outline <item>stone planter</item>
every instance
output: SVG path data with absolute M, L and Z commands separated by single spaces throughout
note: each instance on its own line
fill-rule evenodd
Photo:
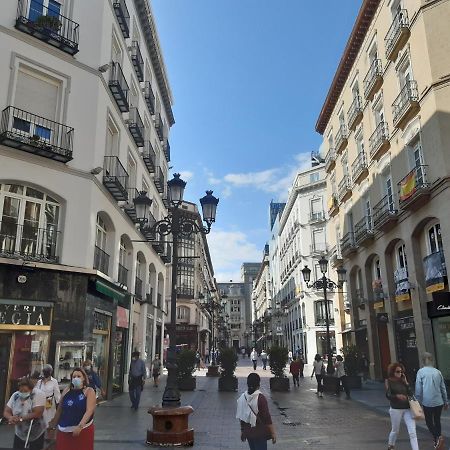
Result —
M 333 395 L 336 391 L 338 382 L 338 378 L 335 377 L 331 375 L 325 375 L 323 378 L 323 382 L 324 392 L 333 393 Z
M 192 391 L 196 389 L 196 379 L 195 377 L 191 377 L 189 378 L 184 378 L 178 381 L 178 387 L 180 391 Z
M 208 365 L 208 370 L 206 374 L 207 377 L 218 377 L 220 376 L 219 371 L 219 366 L 215 365 L 216 366 L 211 365 L 209 367 Z
M 290 383 L 289 378 L 285 377 L 272 377 L 274 378 L 270 378 L 270 389 L 273 391 L 282 392 L 286 392 L 290 390 Z
M 347 378 L 347 383 L 350 390 L 355 389 L 361 389 L 362 387 L 362 383 L 361 376 L 357 375 L 348 375 Z
M 218 390 L 221 391 L 235 392 L 238 388 L 238 380 L 234 375 L 231 377 L 220 377 L 218 380 Z

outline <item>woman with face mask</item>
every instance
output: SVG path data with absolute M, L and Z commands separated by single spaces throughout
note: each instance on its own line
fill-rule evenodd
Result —
M 44 394 L 46 398 L 45 410 L 43 416 L 43 417 L 47 427 L 48 425 L 55 415 L 61 396 L 58 383 L 56 379 L 52 376 L 53 370 L 52 365 L 48 364 L 43 367 L 42 374 L 43 372 L 43 377 L 36 384 L 36 388 L 41 390 Z
M 58 425 L 58 430 L 56 442 L 56 450 L 94 450 L 94 425 L 93 421 L 96 404 L 96 396 L 94 391 L 89 385 L 88 377 L 84 370 L 80 368 L 75 368 L 71 375 L 71 384 L 63 393 L 54 418 L 50 421 L 49 426 L 51 429 Z
M 8 425 L 15 425 L 15 435 L 13 447 L 15 449 L 25 448 L 25 444 L 28 440 L 30 450 L 42 450 L 44 445 L 44 438 L 46 427 L 43 417 L 45 402 L 45 396 L 42 392 L 37 390 L 33 392 L 34 384 L 29 378 L 22 378 L 18 384 L 18 391 L 13 394 L 4 409 L 3 415 L 8 421 Z

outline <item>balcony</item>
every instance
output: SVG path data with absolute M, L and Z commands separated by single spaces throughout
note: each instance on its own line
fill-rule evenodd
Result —
M 58 254 L 60 238 L 60 232 L 52 225 L 48 224 L 46 228 L 40 228 L 35 226 L 35 222 L 28 222 L 24 225 L 16 223 L 12 218 L 8 219 L 4 217 L 4 221 L 0 223 L 0 257 L 21 259 L 29 261 L 49 262 L 52 263 L 58 262 Z
M 134 202 L 134 199 L 139 195 L 139 191 L 135 188 L 128 188 L 128 199 L 125 205 L 124 204 L 124 209 L 125 213 L 129 216 L 131 220 L 135 223 L 137 222 L 137 217 L 136 210 Z
M 369 146 L 370 156 L 371 160 L 378 160 L 390 147 L 388 126 L 387 122 L 380 122 L 376 127 L 369 139 Z
M 165 238 L 162 234 L 155 236 L 155 240 L 156 238 L 157 240 L 152 241 L 152 246 L 155 251 L 160 255 L 164 253 L 165 242 Z
M 361 309 L 365 309 L 366 303 L 367 305 L 367 300 L 365 299 L 363 290 L 361 289 L 355 289 L 355 291 L 352 297 L 352 301 L 353 305 L 354 305 Z
M 162 261 L 166 264 L 170 264 L 172 260 L 172 248 L 170 244 L 167 244 L 165 250 L 165 251 L 161 256 Z
M 344 175 L 338 186 L 338 199 L 340 203 L 344 202 L 345 201 L 351 196 L 352 190 L 351 186 L 351 182 L 348 176 L 349 175 Z
M 366 156 L 364 151 L 361 151 L 356 158 L 352 164 L 352 178 L 354 183 L 357 184 L 365 178 L 368 174 L 368 166 Z
M 135 277 L 135 296 L 138 298 L 142 299 L 143 297 L 143 281 L 139 277 Z
M 0 144 L 16 149 L 65 163 L 73 159 L 72 155 L 73 139 L 74 129 L 70 127 L 14 107 L 9 106 L 2 111 L 0 126 Z
M 144 80 L 144 63 L 142 55 L 140 50 L 139 43 L 136 41 L 132 41 L 130 49 L 131 59 L 137 78 L 139 82 L 143 82 Z
M 129 175 L 121 163 L 117 156 L 104 156 L 103 183 L 116 201 L 124 201 L 128 200 L 128 189 Z
M 338 241 L 337 245 L 331 250 L 330 261 L 331 266 L 334 268 L 340 267 L 343 263 L 342 255 L 341 253 L 340 242 Z
M 406 82 L 397 98 L 392 105 L 393 119 L 393 123 L 396 128 L 403 129 L 406 124 L 416 115 L 420 108 L 419 103 L 419 99 L 417 87 L 417 82 L 413 80 Z
M 150 81 L 146 81 L 148 82 L 145 82 L 144 93 L 144 98 L 147 105 L 147 107 L 151 115 L 155 115 L 155 97 Z
M 373 218 L 374 226 L 377 230 L 386 231 L 390 229 L 397 223 L 398 217 L 398 211 L 395 207 L 392 196 L 386 195 L 373 207 Z
M 328 212 L 330 217 L 332 217 L 338 213 L 339 209 L 339 204 L 337 196 L 337 194 L 333 193 L 329 199 L 328 206 Z
M 165 157 L 168 163 L 169 161 L 170 163 L 170 157 L 171 159 L 170 152 L 170 144 L 168 139 L 166 139 L 164 144 L 163 145 L 163 150 Z
M 15 27 L 19 30 L 32 36 L 73 56 L 79 51 L 78 47 L 79 41 L 79 24 L 66 17 L 59 14 L 60 7 L 53 6 L 47 7 L 43 5 L 43 1 L 29 0 L 18 0 L 17 14 Z
M 150 141 L 145 141 L 142 153 L 142 157 L 145 165 L 149 173 L 153 173 L 155 172 L 156 162 L 156 153 Z
M 164 137 L 164 133 L 163 124 L 161 116 L 159 112 L 157 112 L 154 119 L 155 121 L 155 128 L 160 141 L 163 141 Z
M 356 223 L 354 233 L 355 241 L 357 245 L 366 245 L 372 241 L 374 237 L 374 231 L 371 216 L 366 216 Z
M 311 212 L 310 215 L 309 219 L 309 223 L 316 223 L 321 222 L 326 220 L 325 213 L 324 211 L 320 211 L 316 212 Z
M 162 195 L 165 191 L 165 180 L 163 172 L 161 168 L 162 167 L 157 167 L 155 171 L 154 179 L 154 183 L 157 190 Z
M 130 109 L 128 123 L 128 127 L 131 134 L 137 147 L 144 147 L 144 125 L 139 113 L 138 108 L 132 107 Z
M 348 140 L 348 131 L 346 126 L 345 125 L 341 125 L 336 135 L 335 143 L 336 147 L 336 154 L 340 154 L 342 150 L 346 147 Z
M 315 320 L 315 326 L 318 327 L 326 327 L 327 322 L 325 318 L 316 317 Z M 334 326 L 335 322 L 334 317 L 330 317 L 329 321 L 329 325 L 332 326 Z M 330 313 L 331 315 L 331 312 Z
M 364 79 L 363 83 L 364 89 L 364 93 L 366 100 L 372 100 L 375 94 L 381 87 L 383 83 L 383 76 L 382 63 L 380 59 L 374 59 Z
M 129 38 L 130 20 L 130 15 L 127 8 L 125 0 L 113 0 L 113 5 L 119 26 L 122 32 L 124 38 Z
M 122 68 L 118 62 L 111 62 L 110 74 L 109 83 L 108 81 L 109 88 L 119 108 L 122 113 L 129 111 L 129 103 L 128 99 L 129 87 L 123 74 Z
M 343 237 L 341 240 L 340 249 L 341 247 L 341 253 L 342 257 L 347 257 L 351 255 L 357 251 L 357 246 L 354 237 L 354 233 L 352 232 L 347 232 Z
M 410 27 L 407 10 L 403 9 L 396 14 L 385 38 L 386 57 L 388 60 L 395 61 L 397 57 L 399 52 L 403 47 L 406 43 L 410 35 Z
M 119 262 L 118 267 L 118 283 L 122 284 L 123 286 L 127 286 L 128 284 L 128 269 L 121 264 Z
M 147 225 L 142 231 L 145 237 L 148 241 L 154 240 L 156 236 L 155 237 L 155 232 L 151 231 L 151 227 L 156 223 L 156 219 L 155 218 L 151 212 L 149 212 L 149 215 Z
M 327 153 L 325 159 L 325 170 L 328 174 L 329 173 L 334 169 L 336 161 L 336 156 L 334 148 L 330 148 Z
M 408 210 L 415 210 L 421 207 L 429 199 L 431 192 L 431 188 L 430 183 L 427 182 L 426 169 L 427 166 L 423 165 L 418 165 L 412 170 L 398 183 L 399 191 L 399 205 L 401 209 Z
M 322 255 L 327 253 L 328 249 L 327 245 L 328 244 L 319 242 L 320 243 L 314 243 L 310 245 L 310 251 L 311 255 Z
M 94 253 L 94 263 L 93 267 L 94 269 L 99 271 L 106 275 L 108 275 L 109 271 L 109 259 L 110 257 L 104 250 L 97 246 L 95 246 Z
M 362 103 L 361 97 L 359 95 L 354 98 L 354 99 L 348 111 L 347 118 L 348 116 L 348 123 L 350 130 L 354 130 L 361 120 L 363 116 L 363 112 Z

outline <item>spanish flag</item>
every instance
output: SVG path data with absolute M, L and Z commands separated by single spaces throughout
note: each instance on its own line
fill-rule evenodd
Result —
M 414 170 L 406 177 L 401 181 L 400 186 L 400 201 L 404 201 L 411 197 L 415 192 L 416 190 L 416 170 Z

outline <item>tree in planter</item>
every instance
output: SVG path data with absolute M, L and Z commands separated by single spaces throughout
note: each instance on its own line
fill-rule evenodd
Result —
M 184 349 L 177 354 L 177 361 L 178 371 L 177 375 L 179 390 L 194 390 L 196 386 L 196 378 L 192 376 L 195 370 L 196 360 L 196 352 L 193 350 Z
M 274 377 L 270 379 L 270 386 L 271 390 L 280 391 L 285 391 L 289 390 L 289 378 L 286 377 L 285 373 L 285 369 L 288 359 L 288 349 L 284 347 L 278 346 L 273 346 L 268 350 L 269 358 L 270 369 Z
M 225 348 L 221 349 L 220 354 L 218 361 L 220 365 L 221 371 L 220 377 L 218 381 L 219 391 L 236 391 L 238 386 L 238 381 L 234 374 L 237 364 L 238 357 L 234 348 Z

